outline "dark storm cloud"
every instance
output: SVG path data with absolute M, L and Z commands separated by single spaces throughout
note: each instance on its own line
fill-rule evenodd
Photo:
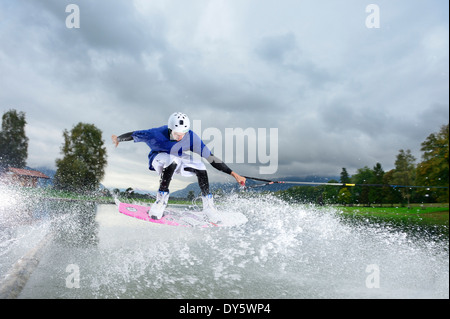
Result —
M 302 51 L 294 34 L 292 33 L 286 33 L 288 34 L 275 35 L 263 37 L 256 46 L 255 53 L 261 58 L 276 67 L 282 68 L 283 71 L 289 73 L 294 72 L 298 82 L 311 87 L 321 87 L 331 80 L 331 75 L 325 70 L 319 67 Z
M 448 121 L 448 14 L 448 3 L 444 1 L 377 1 L 382 13 L 380 29 L 366 29 L 365 4 L 355 0 L 344 4 L 333 1 L 218 1 L 195 0 L 186 3 L 174 0 L 94 1 L 25 0 L 0 2 L 0 111 L 15 108 L 26 112 L 30 142 L 29 164 L 53 166 L 62 140 L 62 132 L 80 121 L 94 123 L 102 130 L 107 144 L 110 134 L 163 125 L 172 112 L 182 111 L 201 121 L 203 129 L 214 126 L 223 132 L 225 128 L 278 128 L 279 175 L 338 174 L 343 166 L 352 172 L 361 167 L 381 162 L 386 169 L 391 168 L 399 148 L 411 148 L 417 157 L 421 141 Z M 123 144 L 118 150 L 110 149 L 107 184 L 130 183 L 139 178 L 141 186 L 148 182 L 145 145 Z M 67 17 L 66 6 L 75 2 L 81 10 L 80 29 L 67 29 L 65 22 Z M 257 165 L 231 164 L 237 170 L 257 172 Z

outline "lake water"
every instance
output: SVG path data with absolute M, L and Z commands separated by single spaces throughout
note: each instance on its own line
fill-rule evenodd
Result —
M 2 279 L 19 258 L 35 247 L 46 234 L 53 233 L 52 239 L 39 253 L 40 263 L 31 273 L 18 298 L 222 298 L 289 298 L 449 298 L 449 261 L 448 238 L 418 228 L 413 232 L 388 225 L 369 223 L 352 224 L 342 219 L 336 209 L 318 209 L 312 206 L 291 205 L 268 196 L 245 198 L 234 195 L 225 199 L 220 207 L 224 213 L 240 211 L 250 220 L 245 225 L 229 228 L 209 228 L 203 229 L 176 227 L 153 224 L 119 214 L 115 205 L 99 205 L 91 203 L 37 202 L 27 208 L 28 214 L 11 217 L 12 212 L 5 207 L 0 215 L 0 274 Z

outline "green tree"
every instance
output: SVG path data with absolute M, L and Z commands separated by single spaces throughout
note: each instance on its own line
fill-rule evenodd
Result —
M 61 152 L 64 157 L 56 160 L 57 170 L 55 176 L 55 186 L 60 189 L 81 192 L 90 192 L 98 189 L 100 182 L 104 176 L 104 170 L 107 163 L 107 156 L 102 137 L 102 132 L 92 124 L 79 123 L 71 130 L 70 134 L 66 129 L 63 133 L 64 142 L 61 148 Z
M 25 117 L 25 113 L 14 110 L 10 110 L 2 115 L 2 129 L 0 132 L 0 167 L 6 168 L 7 167 L 12 167 L 21 168 L 25 167 L 28 154 L 28 139 L 25 133 L 25 128 L 26 122 Z
M 295 203 L 316 203 L 317 200 L 322 193 L 322 189 L 317 187 L 305 186 L 295 186 L 283 191 L 278 192 L 282 198 L 287 201 Z
M 449 124 L 442 126 L 439 132 L 430 134 L 421 145 L 422 157 L 422 162 L 418 164 L 417 168 L 416 183 L 425 186 L 440 186 L 449 187 Z M 446 189 L 435 189 L 425 190 L 425 192 L 433 192 L 435 195 L 437 200 L 441 202 L 448 202 L 449 194 L 448 188 Z
M 395 169 L 392 182 L 395 184 L 402 186 L 410 186 L 414 185 L 415 175 L 415 157 L 411 153 L 409 149 L 405 151 L 402 148 L 396 158 L 395 165 Z M 407 187 L 401 187 L 402 197 L 407 200 L 408 207 L 410 207 L 411 189 Z
M 344 186 L 340 188 L 338 195 L 338 202 L 341 203 L 345 205 L 352 203 L 353 200 L 352 191 L 350 191 Z M 350 184 L 351 182 L 351 178 L 346 169 L 347 168 L 342 168 L 342 170 L 340 174 L 340 182 L 344 184 Z
M 366 184 L 370 184 L 373 179 L 374 173 L 369 167 L 365 166 L 366 167 L 358 169 L 356 174 L 352 176 L 352 182 L 355 184 L 359 184 L 361 185 Z M 354 201 L 362 204 L 369 205 L 370 203 L 369 196 L 369 192 L 370 186 L 355 186 L 353 189 Z
M 125 197 L 130 198 L 134 197 L 135 193 L 133 188 L 132 187 L 128 187 L 130 188 L 127 188 L 124 192 Z
M 325 186 L 321 189 L 323 189 L 323 191 L 321 195 L 323 200 L 324 204 L 334 204 L 338 202 L 339 194 L 339 187 L 333 186 Z M 330 183 L 337 183 L 339 182 L 335 180 L 331 180 L 327 182 Z
M 346 184 L 350 183 L 350 179 L 351 180 L 349 175 L 346 169 L 347 168 L 342 168 L 342 170 L 340 176 L 340 182 L 342 183 L 346 183 Z
M 400 203 L 402 199 L 402 195 L 399 189 L 394 187 L 388 187 L 390 186 L 386 187 L 383 187 L 383 193 L 384 201 L 391 204 L 392 207 L 395 204 Z M 394 181 L 394 177 L 395 170 L 393 169 L 384 174 L 383 180 L 383 184 L 388 185 L 396 184 L 392 181 Z
M 340 189 L 338 196 L 338 202 L 345 205 L 343 206 L 345 206 L 351 203 L 352 199 L 352 195 L 348 189 L 344 187 L 345 188 Z
M 374 187 L 370 187 L 368 196 L 371 203 L 378 204 L 382 204 L 384 199 L 383 188 L 382 186 L 372 186 Z M 380 163 L 376 163 L 376 164 L 373 168 L 373 175 L 370 181 L 370 184 L 379 185 L 383 185 L 383 179 L 385 174 L 381 164 Z
M 194 191 L 190 190 L 188 193 L 187 198 L 187 200 L 191 201 L 194 200 L 195 196 L 195 195 Z

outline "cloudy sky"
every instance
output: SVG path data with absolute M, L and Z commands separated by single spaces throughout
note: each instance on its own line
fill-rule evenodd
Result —
M 400 149 L 409 149 L 420 160 L 420 145 L 430 133 L 437 132 L 442 124 L 448 124 L 449 110 L 449 2 L 445 0 L 370 0 L 276 0 L 84 0 L 0 0 L 0 113 L 15 109 L 26 113 L 29 147 L 28 166 L 55 168 L 55 159 L 59 157 L 63 130 L 70 129 L 79 122 L 92 123 L 102 130 L 108 150 L 108 166 L 103 184 L 109 187 L 129 187 L 154 190 L 158 187 L 158 176 L 147 168 L 148 147 L 141 143 L 123 143 L 115 150 L 110 141 L 110 135 L 164 125 L 172 112 L 180 111 L 201 122 L 201 132 L 216 132 L 215 136 L 203 136 L 206 143 L 224 141 L 226 128 L 259 129 L 277 128 L 277 172 L 266 177 L 319 175 L 338 176 L 343 166 L 352 174 L 359 168 L 380 163 L 386 171 L 394 167 L 395 157 Z M 259 156 L 256 163 L 249 163 L 248 154 L 244 156 L 244 163 L 238 163 L 235 155 L 229 167 L 244 175 L 258 175 L 260 167 L 265 165 Z M 65 12 L 68 4 L 77 4 L 80 11 L 80 28 L 67 28 L 66 20 L 72 12 Z M 367 28 L 374 12 L 365 12 L 371 2 L 379 7 L 379 28 Z M 231 180 L 209 166 L 211 181 Z M 173 191 L 195 180 L 177 178 L 173 183 Z

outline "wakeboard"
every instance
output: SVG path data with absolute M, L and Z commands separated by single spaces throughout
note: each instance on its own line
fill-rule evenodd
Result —
M 216 224 L 208 220 L 202 211 L 181 210 L 179 211 L 170 209 L 166 209 L 162 218 L 160 219 L 155 219 L 151 218 L 151 206 L 146 206 L 121 202 L 116 199 L 116 204 L 120 213 L 135 218 L 152 223 L 172 226 L 195 227 L 227 227 L 245 224 L 248 220 L 244 215 L 238 212 L 222 213 L 220 214 L 222 218 L 221 222 Z

